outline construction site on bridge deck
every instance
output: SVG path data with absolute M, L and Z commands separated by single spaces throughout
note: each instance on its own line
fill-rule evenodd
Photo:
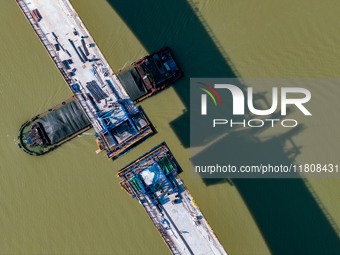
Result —
M 20 7 L 72 91 L 86 116 L 95 130 L 100 147 L 107 152 L 108 158 L 115 158 L 127 151 L 138 143 L 155 133 L 154 128 L 140 107 L 136 107 L 127 94 L 119 80 L 112 70 L 68 0 L 45 1 L 41 0 L 16 0 Z M 165 143 L 158 146 L 120 171 L 118 175 L 121 180 L 121 186 L 130 194 L 140 202 L 173 254 L 227 254 L 187 189 L 178 175 L 182 170 Z M 35 132 L 32 137 L 35 143 L 41 144 L 40 140 L 35 139 Z M 62 107 L 56 107 L 55 114 L 59 116 L 65 116 L 56 112 Z M 33 120 L 38 122 L 38 116 Z M 84 126 L 79 126 L 77 132 Z
M 182 170 L 171 152 L 164 142 L 120 171 L 117 175 L 123 180 L 119 183 L 132 197 L 137 199 L 144 208 L 173 254 L 227 254 L 217 238 L 187 189 L 178 175 Z
M 49 2 L 36 0 L 17 0 L 21 9 L 29 21 L 74 94 L 95 130 L 99 148 L 98 152 L 105 150 L 108 157 L 114 159 L 126 152 L 141 141 L 154 134 L 155 130 L 147 117 L 141 107 L 136 107 L 125 91 L 122 87 L 119 80 L 110 67 L 92 38 L 81 21 L 73 8 L 68 1 L 61 0 Z

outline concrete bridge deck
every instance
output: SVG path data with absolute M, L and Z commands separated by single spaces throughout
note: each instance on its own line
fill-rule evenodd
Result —
M 121 186 L 133 197 L 137 199 L 144 208 L 167 244 L 173 254 L 181 254 L 185 255 L 196 254 L 204 255 L 208 254 L 215 255 L 225 255 L 227 254 L 222 246 L 205 218 L 181 179 L 178 175 L 182 170 L 165 143 L 163 143 L 152 150 L 121 170 L 117 175 L 122 179 Z

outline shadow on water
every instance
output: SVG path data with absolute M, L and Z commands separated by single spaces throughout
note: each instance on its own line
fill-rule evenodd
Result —
M 189 89 L 190 77 L 235 77 L 235 73 L 228 64 L 225 56 L 221 52 L 203 24 L 187 1 L 153 1 L 149 0 L 145 1 L 132 0 L 130 1 L 108 0 L 114 9 L 122 18 L 143 45 L 147 51 L 153 52 L 165 46 L 171 47 L 180 66 L 183 69 L 184 77 L 171 87 L 173 87 L 187 109 L 189 109 Z M 170 123 L 171 126 L 185 147 L 189 147 L 189 115 L 187 111 L 178 118 Z
M 258 226 L 272 254 L 340 254 L 340 244 L 339 237 L 334 229 L 337 226 L 332 226 L 333 221 L 325 216 L 324 212 L 320 207 L 308 189 L 303 179 L 296 178 L 292 179 L 203 179 L 207 185 L 213 185 L 222 183 L 228 181 L 236 187 L 246 204 Z M 209 155 L 221 155 L 221 148 L 225 148 L 223 152 L 229 164 L 239 167 L 242 165 L 257 165 L 261 164 L 266 165 L 270 164 L 275 165 L 289 165 L 293 163 L 295 158 L 300 152 L 300 148 L 294 144 L 292 137 L 303 131 L 304 127 L 298 127 L 290 132 L 264 140 L 259 139 L 256 135 L 248 132 L 233 132 L 206 149 L 203 153 L 209 153 Z M 199 154 L 192 159 L 195 165 L 199 165 L 200 159 L 202 156 Z M 217 162 L 221 159 L 217 157 L 210 161 Z
M 217 42 L 192 7 L 187 1 L 144 1 L 132 0 L 128 1 L 108 0 L 112 7 L 117 12 L 147 50 L 153 52 L 165 46 L 170 46 L 183 70 L 185 77 L 172 86 L 188 110 L 189 108 L 189 77 L 224 77 L 233 78 L 237 76 L 228 62 L 228 58 L 219 47 Z M 233 183 L 240 193 L 252 214 L 272 254 L 340 254 L 340 242 L 337 234 L 329 221 L 309 191 L 302 179 L 233 179 Z M 255 133 L 232 132 L 218 142 L 228 144 L 225 154 L 231 164 L 238 165 L 254 164 L 254 162 L 288 164 L 292 163 L 299 152 L 299 148 L 293 144 L 292 137 L 302 129 L 298 129 L 292 132 L 273 137 L 264 141 L 260 140 Z M 185 148 L 189 146 L 189 115 L 187 110 L 177 119 L 170 123 Z M 207 186 L 230 181 L 221 179 L 203 179 Z M 208 150 L 218 149 L 218 144 L 214 144 Z M 294 145 L 287 149 L 287 143 Z

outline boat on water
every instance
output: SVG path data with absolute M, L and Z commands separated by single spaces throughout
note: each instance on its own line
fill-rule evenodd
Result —
M 165 47 L 158 51 L 142 58 L 134 62 L 127 68 L 119 71 L 118 76 L 125 90 L 131 99 L 136 103 L 141 101 L 163 90 L 168 87 L 183 76 L 183 74 L 178 64 L 175 59 L 171 49 L 169 47 Z
M 19 140 L 19 146 L 26 152 L 32 155 L 42 155 L 58 147 L 65 142 L 71 140 L 92 127 L 79 103 L 76 103 L 77 99 L 73 97 L 43 113 L 36 116 L 29 121 L 25 122 L 20 129 Z M 136 103 L 145 99 L 168 87 L 183 75 L 169 47 L 166 47 L 158 51 L 142 58 L 132 63 L 130 67 L 125 70 L 120 70 L 118 77 L 130 98 Z M 101 144 L 113 144 L 126 139 L 131 135 L 127 130 L 134 128 L 140 129 L 150 122 L 142 110 L 132 117 L 130 122 L 120 126 L 116 128 L 113 137 L 106 135 L 105 137 L 97 136 L 98 153 L 105 149 Z M 102 99 L 101 96 L 105 99 L 105 95 L 99 90 L 93 81 L 89 87 L 96 97 L 100 97 L 98 100 Z M 125 150 L 118 146 L 114 151 L 110 151 L 109 157 L 115 158 Z M 105 122 L 108 122 L 106 114 L 103 118 Z M 65 118 L 72 112 L 72 118 Z M 123 133 L 127 137 L 121 137 Z M 65 65 L 70 63 L 64 62 Z M 62 114 L 65 117 L 61 118 Z
M 53 107 L 47 111 L 39 114 L 23 124 L 20 129 L 18 137 L 19 143 L 19 147 L 23 149 L 27 153 L 31 155 L 36 155 L 36 156 L 45 154 L 57 148 L 61 145 L 82 133 L 91 128 L 91 124 L 74 96 Z

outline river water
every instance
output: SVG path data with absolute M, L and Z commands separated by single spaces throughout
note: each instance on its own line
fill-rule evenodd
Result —
M 302 182 L 274 182 L 273 188 L 268 182 L 235 182 L 234 186 L 224 182 L 205 182 L 200 179 L 190 177 L 189 166 L 187 110 L 189 105 L 189 77 L 231 77 L 238 75 L 249 77 L 339 77 L 340 41 L 338 12 L 340 5 L 332 1 L 259 1 L 194 1 L 141 1 L 71 0 L 73 5 L 114 70 L 118 70 L 133 61 L 166 45 L 172 47 L 186 76 L 173 87 L 145 101 L 141 104 L 158 131 L 156 135 L 114 162 L 107 160 L 104 154 L 96 155 L 96 144 L 91 130 L 47 155 L 33 158 L 17 148 L 17 136 L 20 125 L 30 118 L 69 97 L 71 93 L 35 34 L 13 0 L 0 0 L 2 21 L 0 25 L 1 36 L 0 47 L 1 66 L 0 79 L 1 120 L 0 127 L 0 254 L 170 254 L 166 246 L 141 206 L 120 188 L 116 174 L 119 169 L 162 141 L 166 141 L 184 170 L 182 177 L 223 245 L 230 254 L 266 254 L 282 252 L 287 255 L 292 249 L 302 254 L 321 249 L 338 252 L 339 242 L 336 230 L 340 224 L 340 185 L 340 180 L 314 179 L 309 181 L 308 187 Z M 319 150 L 327 152 L 327 159 L 337 159 L 340 151 L 321 142 L 320 144 L 307 143 L 300 159 L 312 151 L 311 146 L 321 146 Z M 320 90 L 322 104 L 339 93 L 339 86 L 326 90 Z M 319 133 L 326 139 L 339 141 L 339 133 L 327 131 L 327 127 L 320 127 Z M 302 196 L 276 196 L 269 194 L 285 190 L 293 190 Z M 314 240 L 303 237 L 318 230 L 330 242 L 324 243 L 317 233 Z M 297 234 L 292 236 L 284 226 L 294 227 Z M 285 213 L 276 217 L 275 211 Z M 309 138 L 296 139 L 301 142 Z

